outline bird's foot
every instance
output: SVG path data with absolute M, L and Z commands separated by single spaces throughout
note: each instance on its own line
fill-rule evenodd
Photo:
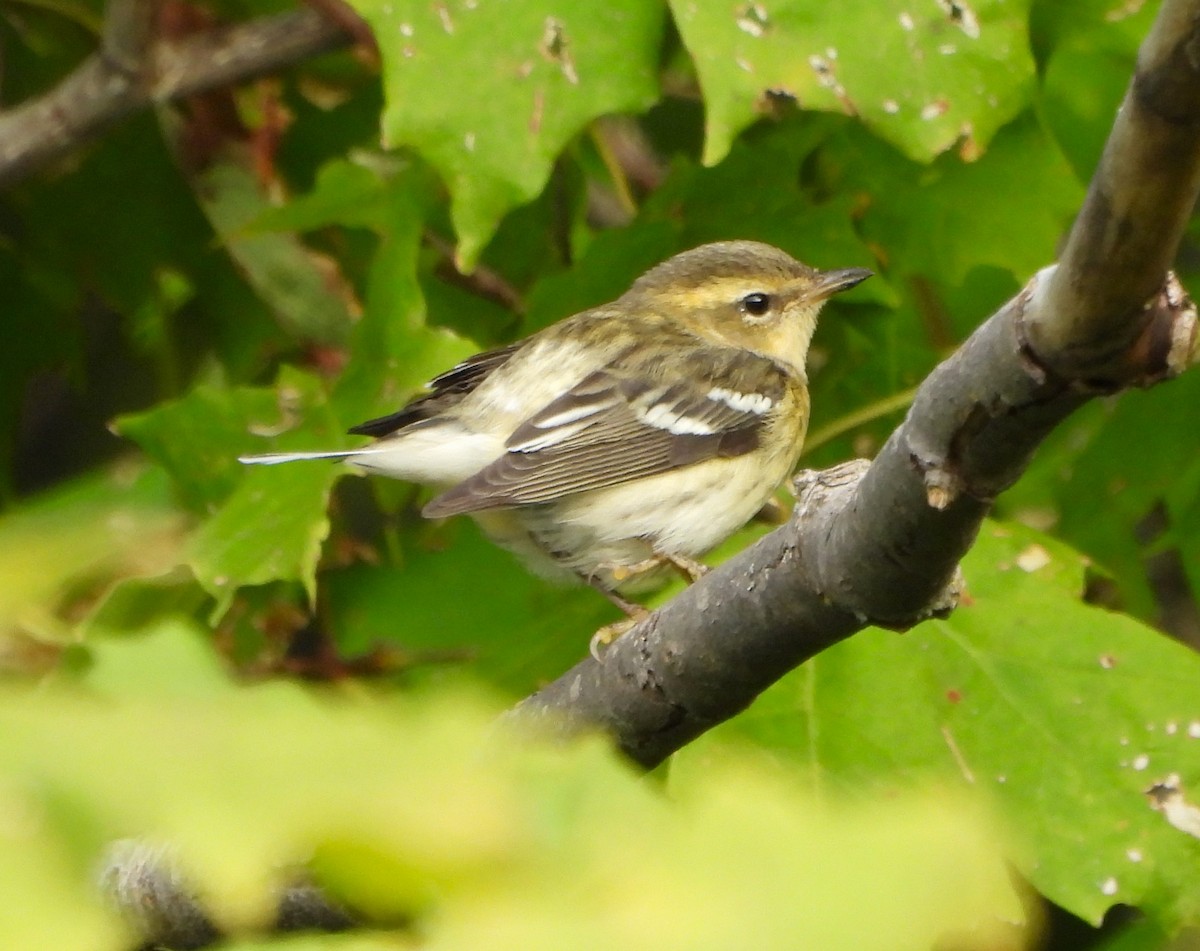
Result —
M 697 581 L 710 570 L 707 565 L 686 556 L 661 552 L 657 552 L 650 557 L 631 564 L 611 562 L 601 564 L 599 568 L 608 572 L 616 584 L 621 584 L 633 577 L 669 566 L 679 572 L 689 583 Z
M 705 564 L 686 556 L 669 554 L 664 553 L 658 556 L 673 567 L 690 583 L 694 583 L 706 575 L 711 569 Z
M 657 554 L 649 558 L 630 564 L 615 562 L 606 562 L 599 565 L 598 569 L 608 572 L 615 584 L 620 584 L 638 575 L 654 571 L 662 567 L 666 562 L 665 556 Z
M 596 631 L 589 643 L 589 652 L 595 660 L 601 661 L 603 651 L 614 641 L 626 633 L 647 617 L 651 612 L 641 606 L 629 605 L 629 616 L 622 620 L 605 625 Z

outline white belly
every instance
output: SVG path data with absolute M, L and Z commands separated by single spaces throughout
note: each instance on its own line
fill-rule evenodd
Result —
M 661 578 L 662 572 L 638 576 L 625 585 L 616 580 L 613 569 L 635 565 L 659 553 L 696 557 L 716 546 L 755 515 L 789 473 L 794 461 L 789 457 L 767 460 L 742 457 L 714 460 L 631 483 L 585 492 L 550 504 L 474 514 L 485 531 L 543 575 L 566 579 L 573 575 L 594 580 L 605 587 L 635 590 L 651 587 Z

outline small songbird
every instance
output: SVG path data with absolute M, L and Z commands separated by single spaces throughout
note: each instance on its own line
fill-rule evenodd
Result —
M 377 438 L 364 448 L 329 452 L 276 453 L 242 457 L 241 462 L 268 464 L 320 458 L 343 459 L 367 471 L 441 488 L 422 511 L 430 519 L 469 513 L 493 540 L 514 552 L 541 574 L 579 578 L 600 590 L 633 620 L 602 629 L 593 640 L 593 653 L 647 612 L 618 593 L 643 589 L 672 567 L 695 579 L 705 568 L 694 560 L 737 530 L 762 508 L 796 464 L 808 424 L 809 406 L 805 361 L 819 312 L 826 299 L 865 280 L 872 272 L 859 267 L 819 272 L 767 243 L 732 241 L 709 244 L 678 254 L 644 274 L 617 301 L 576 314 L 511 345 L 473 356 L 429 382 L 425 393 L 391 415 L 357 425 L 349 432 Z

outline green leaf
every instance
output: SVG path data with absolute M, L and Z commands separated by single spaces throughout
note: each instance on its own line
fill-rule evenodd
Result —
M 0 642 L 16 635 L 32 635 L 40 639 L 65 640 L 72 624 L 122 578 L 161 574 L 176 564 L 184 531 L 184 518 L 171 501 L 168 483 L 161 470 L 134 465 L 98 471 L 25 501 L 22 507 L 0 516 Z
M 352 323 L 353 295 L 333 263 L 302 244 L 294 235 L 282 233 L 247 233 L 244 229 L 269 206 L 251 170 L 230 160 L 215 163 L 197 177 L 196 188 L 201 205 L 230 254 L 262 299 L 272 308 L 282 329 L 300 340 L 331 344 L 342 343 L 348 336 Z
M 289 579 L 302 583 L 311 600 L 315 597 L 315 573 L 322 542 L 330 531 L 326 511 L 330 491 L 340 472 L 336 466 L 326 461 L 302 462 L 287 466 L 240 466 L 235 459 L 245 442 L 241 434 L 226 443 L 222 464 L 237 468 L 240 478 L 235 488 L 193 534 L 187 546 L 187 562 L 201 585 L 217 599 L 216 616 L 224 613 L 238 587 Z M 344 443 L 345 437 L 332 435 L 342 428 L 332 414 L 318 379 L 293 371 L 281 373 L 277 398 L 258 422 L 249 424 L 249 429 L 269 429 L 276 433 L 268 446 L 260 440 L 254 450 L 336 448 Z M 256 407 L 263 407 L 262 392 L 248 391 L 239 394 Z M 211 445 L 213 453 L 221 453 L 220 433 Z M 319 440 L 315 446 L 306 441 L 312 438 Z M 238 410 L 248 412 L 244 401 Z
M 25 823 L 7 822 L 0 830 L 0 887 L 6 896 L 6 911 L 0 922 L 0 938 L 7 948 L 88 948 L 97 951 L 121 951 L 129 946 L 126 929 L 101 902 L 87 869 L 66 852 L 56 837 L 42 828 Z M 15 789 L 4 797 L 4 806 L 9 815 L 30 815 L 25 810 L 35 805 Z
M 872 0 L 827 4 L 804 0 L 728 3 L 670 1 L 682 39 L 695 61 L 707 108 L 705 164 L 714 164 L 727 153 L 736 135 L 779 102 L 793 102 L 804 108 L 858 115 L 871 131 L 917 161 L 926 162 L 959 142 L 964 155 L 973 157 L 985 150 L 995 132 L 1027 106 L 1033 88 L 1034 66 L 1025 30 L 1029 3 L 980 0 L 969 3 L 916 5 Z
M 229 388 L 201 384 L 181 399 L 161 403 L 147 411 L 118 418 L 112 426 L 119 434 L 134 441 L 170 474 L 184 503 L 194 511 L 205 512 L 229 496 L 244 475 L 243 467 L 237 461 L 237 455 L 261 450 L 263 443 L 256 431 L 285 431 L 291 427 L 291 415 L 296 410 L 273 391 L 261 388 Z
M 41 947 L 39 940 L 14 943 L 37 925 L 76 938 L 66 921 L 94 927 L 71 946 L 117 949 L 114 914 L 85 899 L 103 849 L 117 838 L 164 845 L 220 927 L 249 939 L 269 923 L 277 890 L 297 863 L 308 863 L 324 887 L 349 905 L 383 919 L 411 921 L 404 933 L 380 932 L 405 944 L 417 930 L 425 947 L 537 951 L 562 948 L 695 949 L 818 947 L 827 951 L 922 951 L 953 936 L 954 947 L 972 951 L 1017 945 L 1022 916 L 989 822 L 959 797 L 929 791 L 856 807 L 823 808 L 801 793 L 790 774 L 727 759 L 669 801 L 599 742 L 543 745 L 496 730 L 494 705 L 465 690 L 389 703 L 346 695 L 337 704 L 288 684 L 240 690 L 227 683 L 172 691 L 90 687 L 104 702 L 61 691 L 0 692 L 0 779 L 9 813 L 26 821 L 5 826 L 0 873 L 22 902 L 0 918 L 0 941 L 7 947 Z M 170 622 L 145 632 L 142 675 L 153 680 L 157 659 L 188 667 L 180 642 L 201 634 Z M 322 937 L 321 948 L 363 947 L 364 935 Z M 123 658 L 123 678 L 136 678 L 136 654 Z
M 329 533 L 329 521 L 325 513 L 332 484 L 340 474 L 332 464 L 315 463 L 290 465 L 286 476 L 279 476 L 266 468 L 253 468 L 231 496 L 193 536 L 187 548 L 187 560 L 201 585 L 218 600 L 214 615 L 218 617 L 228 608 L 237 587 L 279 580 L 296 580 L 303 584 L 311 602 L 315 600 L 315 575 L 322 543 Z
M 1123 605 L 1140 616 L 1155 619 L 1159 608 L 1147 581 L 1145 559 L 1152 550 L 1182 545 L 1187 556 L 1184 567 L 1193 574 L 1193 584 L 1199 583 L 1190 553 L 1196 552 L 1193 510 L 1200 485 L 1200 460 L 1179 450 L 1192 442 L 1200 422 L 1200 374 L 1191 373 L 1151 391 L 1132 391 L 1085 409 L 1057 432 L 1035 462 L 1028 485 L 1023 481 L 1001 499 L 1006 512 L 1015 514 L 1026 513 L 1055 526 L 1055 533 L 1096 560 L 1100 567 L 1116 576 Z M 1149 548 L 1139 541 L 1139 526 L 1159 503 L 1165 503 L 1176 528 Z
M 322 576 L 331 629 L 343 654 L 355 657 L 383 644 L 399 651 L 406 664 L 462 664 L 475 676 L 515 697 L 527 693 L 584 657 L 591 634 L 604 624 L 619 618 L 618 612 L 596 592 L 581 586 L 555 586 L 529 573 L 514 557 L 485 539 L 471 520 L 459 518 L 449 523 L 409 533 L 398 563 L 389 565 L 360 564 Z M 487 597 L 475 595 L 486 587 Z
M 395 180 L 381 199 L 383 206 L 382 240 L 371 263 L 364 314 L 353 332 L 347 370 L 339 379 L 331 400 L 346 428 L 371 416 L 390 412 L 409 400 L 425 382 L 480 349 L 476 345 L 445 329 L 426 325 L 425 308 L 418 277 L 418 260 L 424 221 L 424 180 L 417 176 Z
M 863 232 L 883 249 L 887 259 L 906 274 L 923 275 L 949 287 L 963 282 L 975 267 L 997 267 L 1010 271 L 1022 282 L 1055 258 L 1058 241 L 1085 193 L 1067 162 L 1030 113 L 998 133 L 987 155 L 969 164 L 948 155 L 923 171 L 893 158 L 850 123 L 843 128 L 845 137 L 826 160 L 838 164 L 846 185 L 862 190 L 870 204 L 863 216 Z M 1014 202 L 1011 191 L 1020 182 L 1022 201 Z
M 570 269 L 544 276 L 532 288 L 528 297 L 523 329 L 532 332 L 580 311 L 614 300 L 626 291 L 636 277 L 679 250 L 678 226 L 666 221 L 640 221 L 626 228 L 598 233 L 580 260 Z
M 376 170 L 364 164 L 346 159 L 334 159 L 320 168 L 312 189 L 291 199 L 285 204 L 263 208 L 241 228 L 241 234 L 288 231 L 304 232 L 335 224 L 379 229 L 386 225 L 385 214 L 387 205 L 381 201 L 388 187 L 386 179 Z
M 469 269 L 506 212 L 532 199 L 543 189 L 555 159 L 570 139 L 600 114 L 646 109 L 657 97 L 656 67 L 665 13 L 659 4 L 628 0 L 571 7 L 542 0 L 517 0 L 503 4 L 456 0 L 431 4 L 409 0 L 355 0 L 353 5 L 372 25 L 383 55 L 386 104 L 382 124 L 386 145 L 413 147 L 437 169 L 451 190 L 453 223 L 460 239 L 458 260 Z
M 955 782 L 996 804 L 1023 844 L 1011 856 L 1040 892 L 1079 916 L 1097 924 L 1116 901 L 1134 906 L 1160 922 L 1172 925 L 1200 915 L 1200 887 L 1193 872 L 1197 843 L 1150 806 L 1144 791 L 1174 772 L 1189 791 L 1200 787 L 1200 713 L 1195 684 L 1200 681 L 1200 657 L 1164 636 L 1126 617 L 1080 602 L 1085 562 L 1070 550 L 1027 528 L 987 524 L 964 566 L 969 596 L 948 621 L 926 623 L 903 636 L 871 629 L 824 653 L 763 695 L 749 712 L 676 756 L 684 781 L 705 763 L 707 752 L 723 740 L 750 738 L 807 771 L 812 787 L 838 799 L 930 782 Z
M 0 348 L 0 501 L 6 502 L 14 489 L 12 468 L 14 440 L 21 424 L 26 388 L 34 375 L 56 365 L 78 366 L 81 362 L 81 331 L 68 313 L 72 304 L 58 307 L 39 282 L 52 285 L 61 296 L 65 282 L 59 272 L 37 274 L 39 267 L 36 257 L 16 253 L 0 241 L 0 287 L 4 288 L 4 311 L 6 328 L 15 344 Z
M 680 161 L 643 211 L 643 218 L 678 220 L 680 206 L 688 209 L 682 220 L 680 243 L 684 248 L 716 240 L 753 239 L 776 245 L 815 267 L 828 268 L 873 264 L 874 256 L 854 228 L 861 199 L 850 190 L 835 196 L 817 196 L 804 185 L 804 166 L 841 124 L 823 117 L 802 115 L 777 125 L 754 131 L 736 144 L 722 161 L 710 169 Z M 896 304 L 896 295 L 879 275 L 855 294 L 856 299 Z

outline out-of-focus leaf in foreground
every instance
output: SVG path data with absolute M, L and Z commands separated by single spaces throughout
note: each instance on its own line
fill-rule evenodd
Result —
M 19 659 L 31 644 L 26 638 L 62 643 L 67 637 L 72 624 L 122 578 L 164 573 L 176 564 L 186 520 L 171 500 L 168 483 L 161 470 L 132 466 L 120 466 L 94 474 L 29 501 L 24 507 L 0 517 L 0 653 L 20 665 Z
M 309 863 L 320 882 L 343 902 L 381 921 L 407 921 L 428 948 L 728 948 L 749 942 L 760 948 L 921 949 L 949 934 L 960 948 L 1022 947 L 1019 905 L 987 823 L 958 797 L 927 792 L 851 810 L 815 806 L 783 772 L 725 764 L 671 800 L 639 778 L 598 740 L 550 747 L 510 736 L 494 724 L 495 709 L 477 696 L 448 690 L 435 699 L 385 703 L 315 695 L 291 684 L 238 688 L 218 683 L 185 694 L 128 687 L 139 654 L 122 641 L 118 658 L 98 642 L 85 696 L 64 692 L 0 696 L 0 787 L 20 825 L 5 825 L 0 869 L 31 868 L 53 857 L 67 872 L 48 881 L 27 875 L 22 901 L 0 916 L 0 940 L 7 946 L 40 924 L 71 918 L 88 900 L 98 857 L 111 840 L 130 837 L 169 844 L 215 920 L 236 934 L 269 921 L 273 889 L 296 863 Z M 202 663 L 202 652 L 161 648 L 153 643 L 199 636 L 185 624 L 168 621 L 149 634 L 142 679 L 178 680 L 158 667 Z M 94 950 L 121 947 L 110 922 L 92 929 Z M 359 937 L 330 938 L 324 947 L 355 947 Z

